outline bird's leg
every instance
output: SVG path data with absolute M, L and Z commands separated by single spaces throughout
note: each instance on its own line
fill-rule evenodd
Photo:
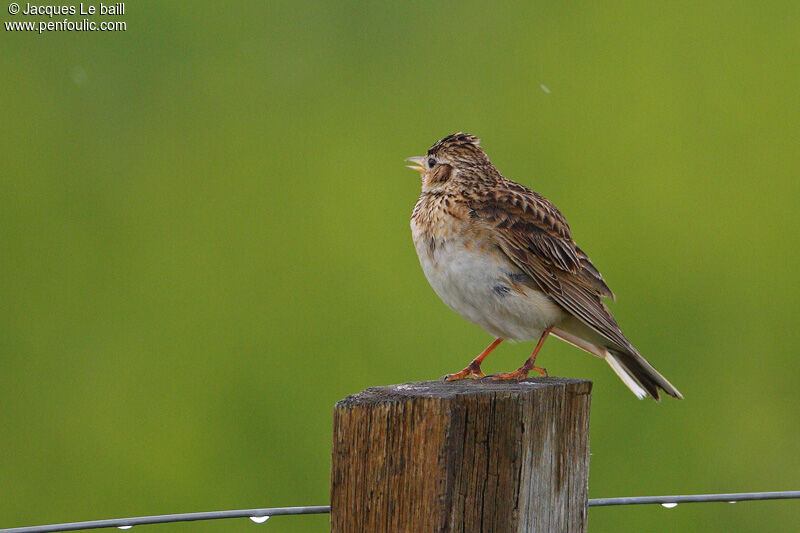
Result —
M 492 351 L 502 342 L 503 338 L 497 338 L 484 350 L 464 369 L 454 374 L 449 374 L 441 378 L 445 381 L 451 381 L 463 379 L 469 376 L 473 379 L 479 379 L 485 377 L 485 375 L 481 370 L 480 365 L 487 355 Z
M 549 327 L 543 332 L 538 342 L 531 355 L 520 368 L 512 372 L 496 374 L 491 376 L 494 380 L 514 380 L 519 381 L 525 379 L 530 371 L 532 370 L 543 376 L 547 376 L 547 372 L 545 368 L 538 367 L 534 365 L 535 359 L 545 340 L 553 328 Z

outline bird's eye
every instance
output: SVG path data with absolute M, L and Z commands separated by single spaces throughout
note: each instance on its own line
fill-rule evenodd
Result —
M 433 158 L 429 158 L 428 160 L 428 164 L 430 168 L 433 168 L 436 164 L 436 160 Z

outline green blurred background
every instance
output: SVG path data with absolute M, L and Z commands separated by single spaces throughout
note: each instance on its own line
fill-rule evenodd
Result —
M 797 371 L 800 227 L 800 3 L 543 3 L 536 4 L 200 2 L 127 2 L 126 33 L 12 33 L 2 30 L 0 93 L 5 126 L 0 133 L 0 434 L 0 527 L 157 513 L 267 506 L 327 504 L 332 405 L 367 386 L 431 379 L 462 368 L 491 338 L 443 306 L 424 279 L 411 242 L 408 220 L 419 190 L 418 176 L 402 162 L 452 131 L 476 133 L 501 172 L 549 197 L 567 215 L 575 235 L 619 297 L 612 310 L 636 346 L 685 393 L 685 401 L 637 401 L 603 362 L 551 339 L 540 358 L 551 374 L 593 379 L 591 497 L 797 489 L 800 485 L 800 396 Z M 793 502 L 595 508 L 589 513 L 591 531 L 790 531 L 800 521 L 800 504 Z M 328 516 L 278 517 L 259 527 L 245 520 L 152 526 L 152 531 L 326 532 Z M 504 345 L 487 360 L 487 372 L 516 369 L 532 346 Z

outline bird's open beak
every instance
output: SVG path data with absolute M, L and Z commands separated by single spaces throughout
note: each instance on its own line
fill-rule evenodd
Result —
M 415 157 L 410 157 L 405 160 L 406 161 L 413 163 L 418 166 L 411 165 L 407 165 L 407 167 L 418 172 L 423 173 L 426 171 L 424 167 L 424 163 L 425 157 L 423 156 L 419 156 Z

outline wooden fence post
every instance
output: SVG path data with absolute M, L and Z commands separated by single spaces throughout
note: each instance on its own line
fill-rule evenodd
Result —
M 466 380 L 452 383 L 422 382 L 371 388 L 338 402 L 334 409 L 331 484 L 331 533 L 402 533 L 465 532 L 469 533 L 586 532 L 589 461 L 589 412 L 591 385 L 590 381 L 556 378 L 539 378 L 518 383 Z

